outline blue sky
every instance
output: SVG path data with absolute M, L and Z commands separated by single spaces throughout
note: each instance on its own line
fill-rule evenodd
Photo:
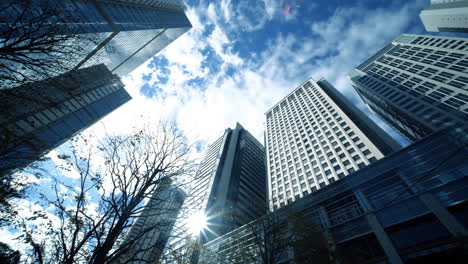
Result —
M 234 127 L 238 121 L 262 142 L 265 125 L 264 113 L 310 76 L 317 80 L 324 77 L 334 85 L 348 98 L 396 138 L 397 134 L 369 112 L 351 86 L 345 75 L 362 62 L 402 33 L 426 34 L 418 15 L 422 8 L 429 4 L 429 0 L 395 0 L 391 1 L 371 0 L 226 0 L 212 1 L 186 0 L 188 7 L 186 13 L 194 27 L 123 79 L 127 90 L 134 99 L 115 111 L 86 131 L 99 135 L 104 133 L 104 126 L 107 133 L 124 133 L 131 130 L 135 124 L 161 120 L 170 120 L 195 144 L 196 156 L 200 157 L 209 143 L 219 137 L 227 127 Z M 77 181 L 76 173 L 63 174 L 63 180 L 71 184 Z M 46 193 L 52 182 L 45 179 L 38 188 L 39 192 Z M 11 241 L 15 234 L 0 229 L 0 236 Z M 32 202 L 24 201 L 24 208 L 38 207 Z M 54 159 L 54 164 L 58 165 L 61 161 Z
M 325 77 L 360 108 L 370 114 L 344 75 L 402 33 L 427 34 L 418 16 L 421 9 L 429 4 L 429 0 L 402 1 L 358 0 L 325 0 L 316 1 L 294 0 L 223 0 L 217 1 L 187 0 L 187 14 L 194 27 L 123 80 L 134 99 L 125 106 L 116 111 L 104 120 L 105 125 L 121 132 L 129 123 L 121 120 L 133 121 L 135 116 L 144 115 L 147 119 L 172 119 L 189 139 L 197 142 L 197 150 L 201 152 L 228 127 L 233 127 L 237 120 L 263 143 L 264 114 L 267 110 L 307 78 L 312 77 L 316 80 Z M 373 115 L 375 121 L 395 137 L 399 136 Z

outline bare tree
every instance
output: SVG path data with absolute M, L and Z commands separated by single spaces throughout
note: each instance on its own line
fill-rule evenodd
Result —
M 167 243 L 164 251 L 165 253 L 160 259 L 157 263 L 170 263 L 185 264 L 189 264 L 194 262 L 194 258 L 196 258 L 200 251 L 204 249 L 200 242 L 196 237 L 186 236 L 186 232 L 180 232 L 184 237 L 177 237 L 177 235 L 172 235 L 171 239 L 177 238 L 180 239 L 180 242 L 176 244 Z
M 15 264 L 19 263 L 20 259 L 20 255 L 19 251 L 12 250 L 9 246 L 4 243 L 0 242 L 0 263 L 9 264 Z
M 33 162 L 48 160 L 42 155 L 53 146 L 59 144 L 59 139 L 67 138 L 63 133 L 54 138 L 49 132 L 44 132 L 49 120 L 55 118 L 54 112 L 58 111 L 67 113 L 71 109 L 65 105 L 88 87 L 92 87 L 102 79 L 108 77 L 101 73 L 96 79 L 94 72 L 98 71 L 113 76 L 104 65 L 96 65 L 85 69 L 73 70 L 61 75 L 10 89 L 0 89 L 0 142 L 0 189 L 0 226 L 10 210 L 10 199 L 22 197 L 28 185 L 17 176 L 24 171 L 36 171 L 40 168 Z M 39 112 L 43 119 L 38 118 Z M 47 117 L 44 113 L 51 114 Z M 77 132 L 72 130 L 68 131 Z
M 44 205 L 54 210 L 47 213 L 36 212 L 33 219 L 29 219 L 22 225 L 24 234 L 19 238 L 31 245 L 30 259 L 38 263 L 116 263 L 125 256 L 126 261 L 141 260 L 140 255 L 134 253 L 136 242 L 151 230 L 167 228 L 167 221 L 155 221 L 140 228 L 126 237 L 126 235 L 138 217 L 163 218 L 173 213 L 171 206 L 165 210 L 153 210 L 142 214 L 146 200 L 152 199 L 152 205 L 164 208 L 165 196 L 154 196 L 154 192 L 169 179 L 174 182 L 183 185 L 180 177 L 192 172 L 192 161 L 187 157 L 190 149 L 184 137 L 178 134 L 175 128 L 162 124 L 155 131 L 140 130 L 129 136 L 109 136 L 99 142 L 95 148 L 93 143 L 94 137 L 82 137 L 73 139 L 70 152 L 61 154 L 57 157 L 63 161 L 60 170 L 64 173 L 76 173 L 80 176 L 75 184 L 68 184 L 56 179 L 54 186 L 54 195 L 42 195 Z M 33 220 L 39 216 L 43 221 L 39 227 L 29 228 L 27 221 Z M 159 247 L 158 240 L 145 247 L 137 246 L 137 252 L 151 250 L 155 247 Z
M 61 1 L 41 0 L 4 0 L 0 5 L 0 89 L 5 89 L 57 75 L 71 70 L 77 65 L 78 59 L 82 57 L 89 47 L 95 46 L 98 38 L 92 34 L 82 34 L 78 30 L 83 20 L 73 8 Z
M 217 248 L 212 245 L 206 245 L 207 251 L 203 252 L 202 263 L 210 264 L 219 263 L 227 264 L 242 263 L 256 264 L 295 263 L 330 263 L 330 251 L 325 234 L 322 229 L 309 219 L 303 213 L 294 213 L 280 212 L 276 211 L 268 214 L 230 233 L 229 236 L 224 238 L 222 242 L 218 242 Z

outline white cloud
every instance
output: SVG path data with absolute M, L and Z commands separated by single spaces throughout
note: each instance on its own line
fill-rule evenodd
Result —
M 124 131 L 132 124 L 141 121 L 140 116 L 156 120 L 165 119 L 174 119 L 191 141 L 199 140 L 209 143 L 221 135 L 225 128 L 234 126 L 237 120 L 261 141 L 263 140 L 264 113 L 310 75 L 316 79 L 325 77 L 341 91 L 355 102 L 360 101 L 345 76 L 351 69 L 378 50 L 408 27 L 411 17 L 422 4 L 418 1 L 404 5 L 398 9 L 386 10 L 370 10 L 359 7 L 335 10 L 334 14 L 326 20 L 318 21 L 306 26 L 311 30 L 307 33 L 299 35 L 280 33 L 265 40 L 268 44 L 266 49 L 248 58 L 240 56 L 234 47 L 240 39 L 234 39 L 236 27 L 243 29 L 238 18 L 249 20 L 252 16 L 247 15 L 239 16 L 239 12 L 245 12 L 243 5 L 251 2 L 247 0 L 236 6 L 229 0 L 223 0 L 189 8 L 187 14 L 193 25 L 192 29 L 167 47 L 157 57 L 169 60 L 167 83 L 161 82 L 162 72 L 158 67 L 149 68 L 150 60 L 124 79 L 127 89 L 134 99 L 104 119 L 107 128 L 117 131 Z M 269 21 L 275 19 L 281 8 L 270 0 L 263 0 L 258 7 L 263 7 L 262 14 Z M 159 94 L 152 98 L 147 98 L 140 93 L 140 89 L 145 83 L 159 88 Z M 143 81 L 141 77 L 150 73 L 153 77 L 148 81 Z M 213 55 L 209 52 L 216 54 L 219 62 L 213 66 Z M 260 24 L 257 19 L 247 21 L 253 26 Z M 253 8 L 249 12 L 258 13 L 260 9 Z M 190 83 L 191 78 L 199 81 Z

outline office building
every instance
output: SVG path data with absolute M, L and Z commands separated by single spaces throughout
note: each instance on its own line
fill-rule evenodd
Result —
M 400 36 L 348 74 L 352 84 L 367 106 L 390 125 L 411 141 L 415 141 L 445 127 L 453 127 L 460 130 L 465 130 L 468 119 L 468 38 L 459 38 L 404 34 Z
M 269 195 L 270 209 L 274 210 L 316 191 L 336 181 L 357 170 L 366 166 L 401 148 L 395 141 L 343 96 L 329 83 L 323 79 L 317 82 L 308 79 L 278 103 L 266 112 L 267 126 L 266 139 Z
M 131 99 L 130 95 L 125 91 L 124 86 L 118 77 L 110 72 L 103 64 L 88 68 L 76 70 L 62 75 L 11 89 L 0 90 L 0 135 L 2 143 L 0 150 L 0 175 L 18 168 L 24 167 L 41 156 L 64 142 L 84 129 L 90 126 Z
M 183 190 L 171 184 L 172 180 L 168 178 L 164 178 L 154 192 L 152 196 L 131 228 L 125 239 L 124 245 L 125 252 L 113 263 L 125 263 L 138 264 L 155 263 L 159 260 L 181 207 L 185 198 L 185 194 Z
M 221 137 L 208 147 L 206 154 L 196 174 L 192 188 L 183 207 L 184 212 L 176 224 L 171 237 L 176 238 L 169 241 L 165 260 L 169 263 L 172 255 L 169 251 L 182 253 L 187 245 L 185 241 L 189 234 L 188 225 L 192 215 L 202 212 L 208 219 L 207 228 L 201 232 L 199 239 L 202 243 L 222 235 L 255 219 L 266 213 L 265 156 L 264 147 L 246 130 L 238 123 L 235 129 L 228 128 Z M 196 236 L 199 234 L 191 234 Z
M 420 17 L 427 31 L 434 32 L 455 32 L 468 33 L 468 0 L 431 0 L 431 4 L 420 13 Z
M 352 174 L 341 180 L 276 211 L 286 217 L 299 212 L 322 230 L 329 243 L 326 262 L 333 259 L 338 263 L 357 264 L 366 263 L 370 264 L 385 263 L 397 264 L 406 263 L 465 263 L 467 254 L 465 239 L 468 233 L 468 154 L 466 138 L 452 130 L 442 130 L 384 158 Z M 258 253 L 262 246 L 258 242 L 251 226 L 263 219 L 235 230 L 205 244 L 205 249 L 200 257 L 205 263 L 221 263 L 250 254 L 249 260 L 241 263 L 265 263 L 258 260 L 264 252 Z M 295 248 L 282 254 L 272 252 L 278 256 L 276 263 L 290 263 L 297 251 Z M 314 246 L 313 240 L 310 242 L 310 251 Z M 257 260 L 251 254 L 257 254 Z
M 53 35 L 71 35 L 75 37 L 61 44 L 64 50 L 70 50 L 65 59 L 62 69 L 54 69 L 54 72 L 65 72 L 72 69 L 86 68 L 98 64 L 105 64 L 111 72 L 121 76 L 129 73 L 160 51 L 192 27 L 184 12 L 185 6 L 183 0 L 152 0 L 148 1 L 138 0 L 99 0 L 93 1 L 71 0 L 46 0 L 32 1 L 36 6 L 23 5 L 19 0 L 8 0 L 3 4 L 16 3 L 7 9 L 2 10 L 0 15 L 8 22 L 0 25 L 0 30 L 8 32 L 7 27 L 13 23 L 29 22 L 36 12 L 41 10 L 52 11 L 58 15 L 50 19 L 60 21 L 51 25 L 50 28 L 44 26 L 40 29 L 45 32 L 49 32 Z M 37 54 L 37 59 L 43 59 L 44 54 Z M 22 37 L 22 30 L 13 32 Z M 21 65 L 10 65 L 17 68 L 21 69 Z M 25 9 L 27 15 L 22 15 Z M 25 70 L 23 73 L 30 74 Z

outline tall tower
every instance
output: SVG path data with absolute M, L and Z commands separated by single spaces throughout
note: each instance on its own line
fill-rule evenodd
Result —
M 427 31 L 436 32 L 457 32 L 468 33 L 468 0 L 432 0 L 430 6 L 420 12 L 420 17 Z
M 45 153 L 58 146 L 84 129 L 90 126 L 131 99 L 130 95 L 126 92 L 120 78 L 110 72 L 103 64 L 74 71 L 55 77 L 10 89 L 0 90 L 0 137 L 2 143 L 0 147 L 0 174 L 9 172 L 17 168 L 24 167 Z
M 129 249 L 113 263 L 126 263 L 137 264 L 154 263 L 159 259 L 162 253 L 183 202 L 185 198 L 185 194 L 183 190 L 172 184 L 172 180 L 165 178 L 161 182 L 144 208 L 140 215 L 136 220 L 125 239 L 125 247 Z
M 50 20 L 59 20 L 49 26 L 42 26 L 40 31 L 49 32 L 53 35 L 70 35 L 75 37 L 66 40 L 68 43 L 60 43 L 66 49 L 70 49 L 69 54 L 64 58 L 63 69 L 54 69 L 54 71 L 62 73 L 72 69 L 86 68 L 101 63 L 105 64 L 111 72 L 121 76 L 129 73 L 154 55 L 191 28 L 191 24 L 184 13 L 185 5 L 182 0 L 99 0 L 92 1 L 74 0 L 41 0 L 33 1 L 32 5 L 25 5 L 17 0 L 6 0 L 2 5 L 9 8 L 3 8 L 0 15 L 7 22 L 0 25 L 0 34 L 7 35 L 9 27 L 15 24 L 28 23 L 37 14 L 48 11 L 52 12 Z M 17 30 L 12 32 L 12 39 L 19 39 L 32 32 Z M 22 68 L 11 61 L 7 61 L 13 67 Z M 38 59 L 42 59 L 44 54 L 37 54 Z
M 200 233 L 200 241 L 206 242 L 235 229 L 265 214 L 266 210 L 265 157 L 264 147 L 246 130 L 238 123 L 235 129 L 228 128 L 222 136 L 210 145 L 202 162 L 196 174 L 192 188 L 183 207 L 184 211 L 175 226 L 171 237 L 175 237 L 169 242 L 166 254 L 166 261 L 170 262 L 170 252 L 181 252 L 188 244 L 182 242 L 189 234 L 188 226 L 190 226 L 191 216 L 201 212 L 208 218 L 207 228 Z M 196 236 L 199 234 L 191 234 Z
M 400 36 L 348 74 L 353 86 L 364 101 L 373 111 L 411 141 L 415 141 L 445 127 L 453 127 L 462 132 L 468 121 L 468 38 L 456 38 L 405 34 Z
M 266 138 L 268 178 L 270 209 L 277 209 L 340 179 L 353 172 L 401 148 L 396 142 L 336 90 L 333 86 L 323 79 L 317 82 L 309 79 L 266 112 L 267 126 Z

